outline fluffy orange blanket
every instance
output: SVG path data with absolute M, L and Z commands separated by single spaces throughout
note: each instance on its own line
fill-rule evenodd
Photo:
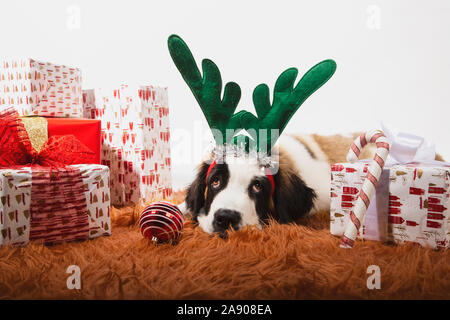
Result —
M 339 240 L 328 233 L 329 221 L 327 213 L 303 220 L 300 225 L 281 225 L 274 223 L 262 230 L 248 229 L 232 233 L 227 240 L 205 234 L 190 221 L 186 223 L 181 240 L 177 245 L 155 245 L 142 238 L 135 223 L 140 208 L 113 209 L 113 236 L 84 242 L 59 245 L 49 247 L 33 244 L 23 248 L 0 247 L 0 299 L 80 298 L 85 299 L 297 299 L 355 299 L 378 298 L 385 299 L 450 298 L 450 251 L 435 251 L 412 245 L 390 246 L 382 243 L 358 241 L 352 250 L 339 249 Z M 67 290 L 66 280 L 70 276 L 66 272 L 69 265 L 78 265 L 81 270 L 81 289 Z M 367 267 L 375 264 L 381 268 L 381 289 L 367 289 Z

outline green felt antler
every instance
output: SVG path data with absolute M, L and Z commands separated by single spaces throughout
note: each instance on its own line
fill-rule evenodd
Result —
M 332 60 L 324 60 L 313 67 L 305 74 L 294 88 L 294 83 L 298 73 L 296 68 L 287 69 L 278 78 L 275 85 L 272 105 L 270 101 L 270 93 L 267 84 L 261 84 L 256 87 L 253 93 L 253 100 L 257 116 L 244 110 L 234 114 L 240 99 L 241 93 L 240 87 L 235 82 L 230 82 L 225 85 L 223 99 L 221 99 L 222 81 L 219 69 L 210 59 L 203 59 L 202 64 L 203 77 L 200 72 L 191 52 L 185 42 L 178 35 L 171 35 L 168 40 L 168 45 L 171 56 L 183 78 L 190 88 L 201 108 L 213 133 L 217 144 L 228 143 L 233 138 L 233 144 L 243 143 L 248 150 L 255 148 L 259 151 L 269 153 L 291 118 L 305 100 L 331 78 L 336 69 L 336 63 Z M 235 133 L 241 129 L 246 129 L 253 141 L 242 135 L 234 137 Z
M 203 77 L 199 70 L 191 52 L 185 42 L 178 35 L 171 35 L 168 40 L 168 46 L 170 54 L 175 64 L 182 76 L 194 95 L 204 114 L 209 126 L 212 130 L 217 143 L 222 144 L 229 141 L 237 130 L 241 128 L 240 116 L 244 114 L 244 110 L 235 114 L 234 113 L 241 97 L 241 90 L 238 84 L 230 82 L 225 85 L 223 99 L 221 99 L 222 81 L 219 69 L 214 62 L 206 58 L 202 62 Z M 226 130 L 232 130 L 231 133 Z M 220 134 L 214 130 L 218 130 Z
M 289 121 L 293 115 L 307 98 L 329 80 L 336 70 L 336 63 L 332 60 L 324 60 L 313 67 L 305 74 L 294 88 L 294 83 L 298 73 L 297 68 L 289 68 L 280 75 L 277 80 L 274 89 L 273 103 L 270 105 L 270 95 L 268 86 L 265 84 L 260 84 L 254 89 L 253 96 L 253 101 L 257 114 L 256 118 L 252 113 L 247 112 L 241 116 L 241 124 L 257 143 L 258 150 L 270 153 L 271 148 L 273 147 Z

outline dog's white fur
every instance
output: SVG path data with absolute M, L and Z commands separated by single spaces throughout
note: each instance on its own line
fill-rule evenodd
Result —
M 260 225 L 254 202 L 249 197 L 247 190 L 252 178 L 256 176 L 262 176 L 265 174 L 258 165 L 253 161 L 248 160 L 244 157 L 237 158 L 227 160 L 230 177 L 227 186 L 212 201 L 209 213 L 203 212 L 198 218 L 199 226 L 206 232 L 213 233 L 213 226 L 214 214 L 217 210 L 222 209 L 234 210 L 242 214 L 239 229 L 246 225 Z

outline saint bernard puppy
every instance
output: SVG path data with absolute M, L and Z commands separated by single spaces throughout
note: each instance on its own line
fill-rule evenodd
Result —
M 330 164 L 346 161 L 346 155 L 353 141 L 361 133 L 356 133 L 349 136 L 336 135 L 332 136 L 310 135 L 282 135 L 278 142 L 278 156 L 279 164 L 277 172 L 269 176 L 258 161 L 248 161 L 248 158 L 241 161 L 235 156 L 233 160 L 227 157 L 222 162 L 211 166 L 211 161 L 204 161 L 199 167 L 197 176 L 187 190 L 185 202 L 180 207 L 197 222 L 204 231 L 211 234 L 216 233 L 223 237 L 227 235 L 227 230 L 231 229 L 238 230 L 247 225 L 254 225 L 261 227 L 271 218 L 281 223 L 295 222 L 300 217 L 320 211 L 328 211 L 330 203 Z M 376 148 L 369 145 L 363 151 L 360 158 L 371 158 Z

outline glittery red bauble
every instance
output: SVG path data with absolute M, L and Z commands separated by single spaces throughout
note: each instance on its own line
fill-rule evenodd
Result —
M 146 207 L 141 214 L 139 222 L 141 232 L 143 236 L 153 241 L 160 242 L 167 242 L 171 240 L 177 240 L 181 234 L 183 228 L 184 220 L 183 215 L 177 206 L 169 202 L 162 201 L 158 202 L 155 202 Z

